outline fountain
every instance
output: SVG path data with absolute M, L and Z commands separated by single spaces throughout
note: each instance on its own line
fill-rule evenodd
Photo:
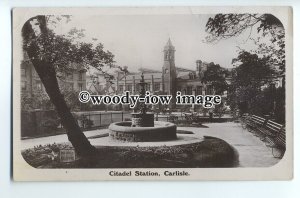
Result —
M 211 166 L 218 167 L 222 167 L 228 164 L 236 161 L 233 148 L 228 143 L 221 139 L 208 136 L 203 136 L 193 133 L 183 133 L 184 131 L 177 131 L 177 126 L 171 122 L 154 121 L 154 114 L 147 112 L 147 106 L 141 100 L 137 107 L 138 111 L 131 114 L 133 120 L 113 123 L 110 124 L 108 129 L 109 137 L 94 138 L 90 140 L 91 144 L 101 149 L 105 148 L 105 151 L 109 157 L 115 156 L 114 160 L 107 165 L 109 167 L 157 167 L 207 167 Z M 143 74 L 139 84 L 141 88 L 140 93 L 141 98 L 145 97 L 145 82 Z M 195 131 L 201 133 L 200 128 Z M 105 152 L 103 155 L 106 156 Z
M 154 114 L 152 113 L 147 113 L 147 107 L 145 103 L 138 103 L 138 104 L 140 107 L 140 112 L 136 113 L 132 113 L 132 127 L 154 127 Z M 141 88 L 140 94 L 140 98 L 145 99 L 145 91 L 146 93 L 145 87 L 147 83 L 145 82 L 143 73 L 142 72 L 140 83 L 138 83 Z
M 111 139 L 116 140 L 130 142 L 149 142 L 162 141 L 175 140 L 177 139 L 176 132 L 176 125 L 168 122 L 154 121 L 154 113 L 147 113 L 147 106 L 145 103 L 141 103 L 137 106 L 139 106 L 139 112 L 132 113 L 132 121 L 126 122 L 122 122 L 112 123 L 109 127 L 109 135 Z M 145 89 L 146 83 L 144 79 L 144 75 L 142 73 L 141 79 L 139 84 L 141 88 L 140 93 L 140 98 L 145 98 Z

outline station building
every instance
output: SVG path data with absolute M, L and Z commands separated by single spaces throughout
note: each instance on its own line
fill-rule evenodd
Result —
M 164 47 L 163 52 L 163 63 L 161 71 L 148 68 L 140 68 L 138 72 L 133 73 L 117 72 L 114 80 L 105 86 L 102 82 L 101 88 L 108 94 L 121 94 L 125 91 L 129 91 L 133 94 L 138 94 L 140 89 L 139 84 L 142 73 L 147 84 L 145 89 L 153 94 L 163 94 L 172 95 L 174 99 L 177 91 L 181 91 L 182 94 L 191 95 L 210 95 L 214 94 L 213 87 L 208 83 L 206 84 L 201 81 L 203 77 L 205 72 L 209 66 L 209 63 L 198 60 L 195 61 L 195 70 L 188 69 L 176 66 L 175 61 L 175 48 L 172 43 L 170 39 L 169 39 Z M 174 107 L 174 100 L 172 103 L 172 107 Z M 101 84 L 99 81 L 98 84 Z

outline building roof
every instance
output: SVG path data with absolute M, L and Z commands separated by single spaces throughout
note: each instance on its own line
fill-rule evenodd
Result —
M 183 68 L 179 67 L 176 67 L 176 71 L 179 72 L 194 72 L 194 70 Z
M 139 68 L 139 72 L 141 72 L 145 74 L 146 73 L 161 73 L 162 71 L 155 70 L 146 68 Z
M 170 50 L 175 50 L 175 48 L 172 43 L 170 39 L 171 38 L 169 38 L 164 48 L 165 51 Z

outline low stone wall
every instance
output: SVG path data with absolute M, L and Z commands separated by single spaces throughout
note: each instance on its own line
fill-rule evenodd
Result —
M 116 123 L 112 123 L 109 127 L 109 137 L 115 140 L 131 142 L 143 142 L 160 141 L 164 141 L 177 139 L 176 132 L 176 125 L 172 123 L 166 122 L 154 122 L 154 127 L 131 127 L 131 122 L 118 122 Z

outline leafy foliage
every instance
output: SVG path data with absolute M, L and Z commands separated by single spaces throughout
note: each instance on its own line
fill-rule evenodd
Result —
M 214 64 L 213 62 L 211 63 L 210 63 L 206 70 L 202 79 L 202 83 L 203 81 L 205 83 L 210 82 L 216 91 L 217 94 L 220 94 L 227 89 L 227 84 L 225 80 L 225 77 L 228 72 L 218 64 Z
M 213 113 L 219 117 L 220 118 L 226 113 L 227 109 L 225 105 L 225 102 L 223 101 L 222 100 L 221 104 L 217 105 L 216 104 L 213 110 Z
M 205 136 L 203 141 L 199 143 L 170 147 L 166 146 L 158 147 L 101 147 L 97 149 L 97 155 L 94 156 L 92 160 L 85 158 L 78 158 L 77 156 L 75 161 L 68 163 L 60 162 L 59 157 L 59 150 L 72 149 L 72 146 L 68 144 L 55 144 L 41 145 L 30 149 L 22 150 L 22 155 L 28 164 L 37 168 L 147 168 L 168 167 L 177 168 L 222 167 L 231 167 L 236 166 L 236 156 L 232 147 L 226 142 L 217 138 Z
M 93 43 L 83 42 L 79 40 L 84 36 L 83 30 L 71 29 L 67 35 L 60 35 L 56 33 L 51 29 L 46 26 L 47 29 L 42 33 L 38 31 L 41 21 L 32 20 L 36 23 L 32 23 L 32 27 L 35 31 L 35 35 L 27 34 L 26 35 L 27 31 L 23 31 L 23 37 L 25 38 L 23 44 L 23 48 L 25 51 L 29 50 L 30 46 L 34 46 L 38 47 L 39 51 L 34 58 L 45 61 L 49 63 L 54 67 L 57 74 L 62 73 L 68 73 L 74 68 L 74 64 L 78 64 L 83 67 L 87 68 L 92 66 L 93 67 L 100 71 L 103 71 L 103 67 L 106 66 L 113 67 L 114 60 L 114 55 L 110 51 L 104 50 L 103 44 L 99 43 Z M 50 16 L 46 16 L 47 20 L 53 20 Z
M 62 35 L 56 34 L 51 25 L 56 24 L 51 22 L 57 20 L 61 21 L 61 16 L 57 17 L 53 20 L 53 16 L 38 15 L 28 20 L 24 25 L 22 29 L 23 45 L 23 49 L 27 54 L 42 82 L 48 95 L 56 110 L 61 120 L 62 124 L 67 131 L 68 138 L 79 155 L 88 157 L 95 154 L 95 147 L 93 147 L 82 132 L 77 122 L 72 115 L 68 106 L 60 90 L 57 79 L 58 78 L 65 76 L 60 74 L 71 72 L 78 67 L 88 68 L 92 66 L 98 70 L 104 72 L 103 70 L 104 66 L 113 67 L 114 57 L 112 53 L 104 50 L 102 43 L 92 43 L 79 41 L 83 35 L 83 31 L 81 30 L 72 29 L 67 35 Z M 66 18 L 69 19 L 68 15 Z
M 31 96 L 30 96 L 27 94 L 21 94 L 21 109 L 26 111 L 36 109 L 53 109 L 53 106 L 47 94 L 42 91 L 37 91 Z
M 252 14 L 247 13 L 243 14 L 218 14 L 213 17 L 215 18 L 209 18 L 206 27 L 206 31 L 211 34 L 205 38 L 209 42 L 214 42 L 218 41 L 222 39 L 226 39 L 240 35 L 242 33 L 249 28 L 256 27 L 258 32 L 263 31 L 264 35 L 268 34 L 272 34 L 274 33 L 271 29 L 275 26 L 279 27 L 283 27 L 281 22 L 274 16 L 269 14 Z
M 260 58 L 255 54 L 245 51 L 241 51 L 236 59 L 233 59 L 233 63 L 239 63 L 239 65 L 234 71 L 234 83 L 240 86 L 250 86 L 255 88 L 259 88 L 259 87 L 267 82 L 269 76 L 270 78 L 274 72 L 266 57 Z
M 233 111 L 237 110 L 241 113 L 248 112 L 259 115 L 270 114 L 279 122 L 284 123 L 285 119 L 285 59 L 285 34 L 283 24 L 274 16 L 270 14 L 252 14 L 248 13 L 242 14 L 218 14 L 208 20 L 206 27 L 206 31 L 210 34 L 206 38 L 207 43 L 215 43 L 221 40 L 239 36 L 249 30 L 251 31 L 246 41 L 251 41 L 255 44 L 256 49 L 249 51 L 240 48 L 239 56 L 233 60 L 233 64 L 237 66 L 232 73 L 232 83 L 229 89 L 228 101 Z M 273 82 L 275 78 L 282 78 L 282 88 L 275 88 Z M 256 29 L 256 38 L 251 38 L 253 29 Z
M 252 33 L 252 29 L 255 28 L 258 36 L 257 38 L 251 38 L 251 39 L 257 47 L 252 53 L 258 54 L 267 58 L 270 65 L 277 66 L 279 67 L 279 74 L 285 74 L 285 37 L 284 28 L 282 24 L 279 19 L 274 16 L 270 14 L 252 14 L 246 13 L 244 14 L 218 14 L 213 17 L 215 18 L 209 18 L 209 19 L 206 25 L 206 30 L 210 35 L 206 37 L 206 41 L 210 43 L 215 43 L 223 39 L 227 39 L 238 36 L 245 32 L 246 30 L 250 29 L 250 33 L 248 37 L 249 39 Z
M 275 88 L 271 77 L 274 72 L 270 66 L 268 66 L 266 58 L 259 58 L 256 54 L 252 54 L 243 50 L 235 61 L 239 61 L 240 65 L 233 70 L 233 74 L 232 83 L 229 90 L 229 94 L 228 99 L 230 106 L 232 110 L 239 110 L 241 114 L 246 113 L 250 113 L 262 116 L 267 114 L 270 115 L 270 114 L 275 118 L 277 122 L 284 123 L 285 119 L 285 88 Z

